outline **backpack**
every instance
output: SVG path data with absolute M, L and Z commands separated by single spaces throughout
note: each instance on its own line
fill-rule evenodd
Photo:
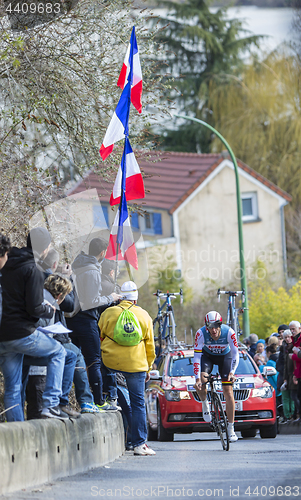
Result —
M 113 340 L 120 345 L 125 346 L 133 346 L 137 345 L 142 341 L 143 337 L 142 330 L 138 320 L 134 312 L 129 310 L 133 306 L 131 305 L 128 309 L 124 309 L 120 306 L 123 310 L 119 316 L 116 323 L 113 334 Z

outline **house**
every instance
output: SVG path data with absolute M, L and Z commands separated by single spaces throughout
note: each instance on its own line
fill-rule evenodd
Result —
M 203 154 L 164 152 L 156 152 L 146 158 L 142 154 L 136 158 L 144 175 L 146 194 L 145 199 L 128 203 L 140 211 L 132 214 L 131 221 L 133 230 L 142 232 L 152 272 L 166 267 L 171 259 L 189 286 L 198 293 L 204 292 L 208 284 L 217 287 L 240 286 L 239 253 L 237 211 L 236 186 L 233 163 L 226 154 Z M 267 270 L 271 272 L 279 285 L 285 283 L 286 275 L 286 246 L 283 208 L 292 199 L 289 195 L 271 182 L 242 162 L 238 160 L 238 164 L 242 207 L 244 247 L 247 279 L 264 278 L 265 269 L 257 265 L 259 260 L 263 262 Z M 109 227 L 112 225 L 115 215 L 109 203 L 113 182 L 101 182 L 95 173 L 90 173 L 86 178 L 72 189 L 72 194 L 78 193 L 86 189 L 96 188 L 100 199 L 102 208 Z M 97 213 L 94 213 L 95 221 L 97 225 Z M 146 212 L 141 216 L 141 210 Z

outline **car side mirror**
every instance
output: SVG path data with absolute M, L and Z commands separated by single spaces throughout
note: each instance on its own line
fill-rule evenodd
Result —
M 277 374 L 277 370 L 274 367 L 270 366 L 264 366 L 263 369 L 262 374 L 265 378 L 269 376 L 273 376 Z
M 150 379 L 154 380 L 158 380 L 162 378 L 158 370 L 152 370 L 148 373 L 150 374 Z

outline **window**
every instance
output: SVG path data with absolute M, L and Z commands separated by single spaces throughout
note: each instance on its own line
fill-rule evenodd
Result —
M 132 213 L 131 218 L 131 225 L 133 230 L 136 231 L 140 229 L 142 233 L 157 234 L 162 234 L 162 222 L 161 213 L 152 212 L 148 212 L 143 215 L 145 216 L 140 216 L 136 213 Z
M 242 203 L 242 218 L 243 222 L 254 221 L 259 220 L 258 215 L 257 193 L 255 192 L 250 192 L 248 193 L 244 193 L 241 195 Z
M 93 219 L 94 227 L 103 228 L 108 228 L 109 223 L 108 216 L 108 206 L 94 205 L 93 208 Z

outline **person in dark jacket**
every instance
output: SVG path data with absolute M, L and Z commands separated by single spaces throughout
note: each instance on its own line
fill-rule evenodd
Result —
M 256 334 L 252 333 L 249 337 L 250 346 L 248 352 L 253 359 L 256 353 L 258 338 L 258 337 Z
M 43 275 L 37 268 L 35 261 L 47 255 L 51 241 L 50 235 L 45 228 L 39 227 L 31 230 L 28 236 L 27 247 L 21 248 L 12 247 L 8 260 L 2 271 L 3 308 L 0 329 L 0 366 L 4 375 L 5 385 L 4 404 L 8 421 L 24 421 L 21 393 L 22 367 L 24 353 L 38 358 L 48 356 L 46 387 L 43 396 L 43 403 L 44 407 L 42 412 L 44 417 L 67 419 L 70 417 L 59 409 L 59 400 L 62 390 L 62 381 L 66 352 L 62 345 L 42 332 L 36 331 L 36 325 L 39 318 L 52 318 L 55 308 L 43 302 Z
M 66 318 L 68 327 L 72 331 L 71 338 L 74 344 L 81 348 L 88 370 L 90 384 L 94 398 L 95 403 L 103 410 L 116 410 L 116 407 L 106 402 L 103 393 L 103 382 L 101 368 L 100 336 L 98 322 L 100 315 L 100 310 L 102 306 L 109 305 L 118 300 L 122 297 L 113 292 L 107 296 L 103 295 L 101 280 L 101 267 L 100 263 L 104 258 L 107 246 L 107 242 L 100 238 L 93 238 L 89 245 L 89 254 L 82 252 L 76 257 L 72 265 L 72 269 L 75 277 L 76 290 L 79 304 L 78 311 L 72 318 Z
M 0 270 L 2 269 L 7 261 L 8 257 L 8 253 L 11 247 L 9 238 L 3 234 L 1 232 L 0 234 Z M 1 271 L 0 274 L 0 322 L 1 324 L 2 310 L 2 298 L 1 277 Z

